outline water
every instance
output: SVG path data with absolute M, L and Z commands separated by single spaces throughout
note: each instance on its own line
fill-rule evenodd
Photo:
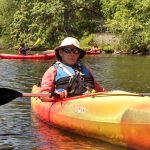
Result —
M 0 107 L 0 149 L 8 150 L 6 149 L 19 150 L 21 149 L 26 150 L 73 150 L 77 149 L 82 150 L 125 150 L 125 148 L 120 147 L 116 146 L 97 140 L 89 138 L 66 132 L 62 130 L 49 126 L 42 122 L 33 115 L 31 110 L 29 98 L 18 98 L 13 101 L 7 104 Z M 145 92 L 145 93 L 150 91 L 150 71 L 149 67 L 150 57 L 132 56 L 119 56 L 106 55 L 102 56 L 90 56 L 86 57 L 83 61 L 90 67 L 94 75 L 98 82 L 102 84 L 106 89 L 113 90 L 117 89 L 120 90 L 124 90 L 134 92 Z M 32 86 L 40 81 L 44 72 L 53 61 L 43 60 L 36 61 L 26 60 L 10 60 L 0 59 L 0 87 L 12 88 L 22 92 L 31 92 Z

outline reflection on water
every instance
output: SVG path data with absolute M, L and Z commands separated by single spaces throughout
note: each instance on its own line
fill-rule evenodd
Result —
M 12 149 L 21 150 L 19 149 L 27 150 L 31 149 L 33 144 L 33 138 L 31 133 L 32 129 L 31 120 L 30 103 L 30 99 L 28 98 L 17 98 L 17 99 L 5 105 L 1 106 L 0 113 L 0 149 Z M 12 88 L 19 91 L 24 92 L 31 92 L 32 85 L 38 83 L 41 79 L 42 74 L 48 66 L 47 64 L 51 62 L 49 61 L 31 61 L 25 60 L 27 61 L 15 60 L 0 60 L 0 87 L 3 87 Z
M 92 70 L 93 72 L 94 70 L 94 76 L 95 74 L 97 80 L 105 87 L 110 90 L 116 90 L 114 89 L 121 90 L 122 90 L 134 92 L 149 92 L 150 90 L 150 71 L 149 66 L 150 58 L 149 56 L 143 57 L 145 56 L 117 56 L 107 55 L 105 56 L 97 56 L 97 59 L 93 59 L 96 57 L 91 57 L 85 60 Z
M 90 138 L 88 138 L 74 134 L 66 132 L 62 130 L 49 126 L 42 122 L 34 116 L 32 116 L 32 118 L 34 129 L 33 134 L 35 135 L 35 139 L 37 140 L 38 145 L 36 145 L 37 149 L 41 150 L 78 150 L 92 150 L 90 149 L 95 150 L 125 150 L 125 148 L 124 148 L 110 144 L 97 140 Z
M 65 132 L 59 129 L 50 127 L 41 122 L 33 116 L 30 107 L 30 99 L 21 97 L 7 104 L 0 107 L 0 149 L 27 150 L 32 149 L 43 150 L 47 150 L 51 149 L 53 150 L 62 149 L 66 150 L 78 149 L 111 150 L 122 150 L 123 148 L 119 147 L 106 143 L 101 142 L 96 140 Z M 150 92 L 150 71 L 149 67 L 150 57 L 116 56 L 111 56 L 107 55 L 105 56 L 92 56 L 86 57 L 83 61 L 90 67 L 99 83 L 100 83 L 107 89 L 113 90 L 117 89 L 135 92 Z M 38 83 L 41 79 L 43 74 L 52 62 L 47 60 L 46 61 L 42 60 L 37 61 L 27 60 L 5 60 L 0 59 L 0 87 L 12 88 L 22 92 L 30 92 L 33 85 Z
M 1 148 L 1 147 L 5 147 L 5 150 L 8 147 L 16 148 L 17 149 L 25 147 L 25 150 L 27 147 L 26 143 L 28 143 L 29 144 L 31 140 L 30 139 L 30 130 L 29 130 L 31 126 L 30 114 L 30 106 L 29 99 L 23 98 L 24 99 L 20 99 L 20 98 L 15 101 L 3 106 L 1 106 L 0 113 L 0 150 Z
M 48 68 L 48 64 L 52 62 L 50 61 L 40 61 L 34 60 L 36 61 L 30 60 L 1 60 L 0 63 L 1 67 L 0 68 L 0 74 L 1 72 L 0 79 L 0 85 L 3 86 L 13 88 L 20 90 L 20 89 L 23 90 L 31 91 L 32 85 L 38 83 L 41 79 L 42 75 L 47 68 Z

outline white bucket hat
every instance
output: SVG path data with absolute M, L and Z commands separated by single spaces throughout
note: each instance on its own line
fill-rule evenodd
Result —
M 79 49 L 80 54 L 79 59 L 83 58 L 86 53 L 85 51 L 80 48 L 79 41 L 76 39 L 72 37 L 68 37 L 64 39 L 59 47 L 55 48 L 55 54 L 58 60 L 61 60 L 61 56 L 59 54 L 59 49 L 63 48 L 64 47 L 71 46 L 72 45 Z

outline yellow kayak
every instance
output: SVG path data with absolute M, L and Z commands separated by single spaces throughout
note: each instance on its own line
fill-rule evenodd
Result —
M 112 91 L 106 92 L 92 94 L 88 95 L 78 96 L 75 97 L 62 99 L 63 100 L 57 99 L 52 102 L 43 102 L 39 99 L 32 97 L 31 100 L 32 111 L 41 119 L 50 124 L 72 132 L 77 133 L 81 135 L 98 139 L 114 144 L 137 149 L 150 149 L 150 141 L 149 143 L 150 135 L 150 97 L 146 96 L 140 96 L 136 94 L 123 91 Z M 31 93 L 39 93 L 39 86 L 34 85 Z

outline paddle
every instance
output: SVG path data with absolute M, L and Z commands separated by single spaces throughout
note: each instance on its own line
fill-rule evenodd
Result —
M 11 101 L 19 97 L 50 97 L 51 95 L 54 96 L 58 97 L 59 95 L 56 93 L 45 93 L 47 94 L 41 93 L 22 93 L 18 91 L 12 89 L 6 88 L 0 88 L 0 105 L 3 105 L 10 102 Z M 78 96 L 74 97 L 77 98 L 75 99 L 82 98 L 90 96 L 150 96 L 150 93 L 137 93 L 139 94 L 133 93 L 113 93 L 103 92 L 99 92 L 97 93 L 96 93 Z M 73 98 L 70 98 L 67 100 L 71 99 Z
M 28 49 L 30 50 L 36 45 L 40 42 L 41 39 L 39 37 L 36 42 L 32 45 L 33 46 Z
M 3 105 L 10 102 L 11 101 L 19 97 L 48 97 L 52 95 L 49 93 L 43 94 L 45 93 L 22 93 L 18 91 L 12 89 L 6 88 L 0 88 L 0 105 Z M 55 93 L 52 93 L 53 97 L 55 95 L 59 96 Z
M 42 39 L 38 38 L 36 42 L 30 47 L 29 46 L 27 54 L 29 54 L 29 50 L 30 52 L 36 44 L 37 45 L 40 41 Z

